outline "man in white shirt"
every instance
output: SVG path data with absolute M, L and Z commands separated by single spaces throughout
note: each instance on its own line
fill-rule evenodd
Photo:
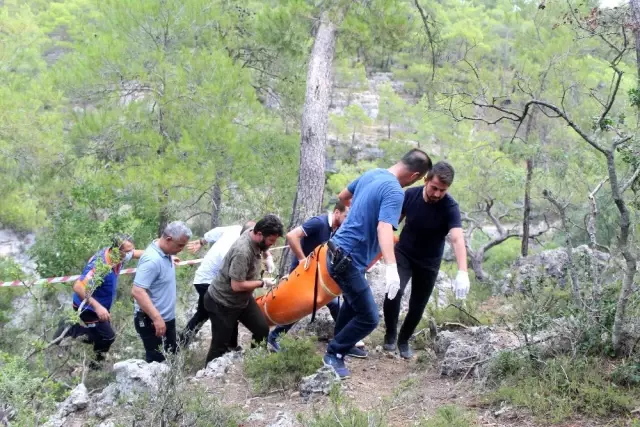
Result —
M 217 275 L 228 251 L 235 241 L 246 231 L 255 225 L 255 221 L 249 221 L 243 226 L 237 225 L 222 227 L 217 227 L 207 232 L 202 239 L 190 242 L 187 247 L 192 253 L 196 253 L 200 248 L 208 243 L 213 243 L 195 274 L 193 284 L 199 296 L 196 313 L 192 317 L 185 328 L 180 334 L 180 339 L 181 345 L 186 347 L 193 336 L 195 336 L 202 326 L 209 318 L 208 313 L 203 304 L 203 298 L 212 281 Z M 271 255 L 267 252 L 266 257 L 267 268 L 271 269 L 273 262 Z

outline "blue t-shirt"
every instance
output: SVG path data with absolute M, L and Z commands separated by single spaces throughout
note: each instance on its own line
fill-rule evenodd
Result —
M 439 269 L 444 249 L 445 239 L 451 228 L 461 228 L 461 217 L 458 204 L 448 193 L 439 201 L 435 203 L 426 203 L 423 198 L 423 186 L 407 189 L 401 213 L 405 216 L 405 223 L 396 249 L 412 261 L 422 267 L 429 269 Z
M 304 256 L 308 256 L 317 247 L 322 244 L 327 242 L 330 239 L 332 230 L 329 220 L 329 216 L 325 214 L 310 218 L 305 222 L 301 226 L 305 236 L 301 240 L 301 245 Z M 291 265 L 290 272 L 294 270 L 298 265 L 298 261 L 295 257 Z
M 91 297 L 98 301 L 104 308 L 109 311 L 116 297 L 118 278 L 123 263 L 119 263 L 112 267 L 108 274 L 105 275 L 101 284 L 94 289 Z M 92 256 L 84 268 L 80 277 L 78 280 L 83 283 L 86 288 L 90 281 L 95 280 L 95 271 L 98 263 L 102 263 L 107 265 L 111 263 L 110 254 L 111 248 L 104 248 Z M 78 308 L 81 304 L 82 300 L 79 295 L 74 292 L 73 297 L 73 305 Z M 93 307 L 89 304 L 86 304 L 83 309 L 94 311 Z
M 396 177 L 386 169 L 375 169 L 365 173 L 351 183 L 347 188 L 353 195 L 351 207 L 346 220 L 331 240 L 351 257 L 353 265 L 363 273 L 368 265 L 380 251 L 377 232 L 378 222 L 390 223 L 394 228 L 398 228 L 398 222 L 401 212 L 404 194 Z
M 134 281 L 134 285 L 146 290 L 154 306 L 159 312 L 164 321 L 170 321 L 175 319 L 176 307 L 176 274 L 171 255 L 166 254 L 157 246 L 156 242 L 152 242 L 145 250 L 143 255 L 140 259 L 138 264 Z M 135 312 L 141 311 L 137 301 L 133 304 Z

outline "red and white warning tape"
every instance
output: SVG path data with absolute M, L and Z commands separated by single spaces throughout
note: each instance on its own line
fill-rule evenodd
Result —
M 77 280 L 82 276 L 78 275 L 73 275 L 71 276 L 64 276 L 49 278 L 45 278 L 26 282 L 21 280 L 17 280 L 4 282 L 0 282 L 0 287 L 9 287 L 30 286 L 44 284 L 53 284 L 58 283 L 73 282 Z M 203 260 L 202 258 L 192 260 L 182 261 L 175 264 L 178 266 L 200 264 Z M 136 268 L 128 268 L 120 271 L 120 274 L 133 274 L 136 272 Z M 281 246 L 279 247 L 270 248 L 270 251 L 282 249 L 289 246 Z

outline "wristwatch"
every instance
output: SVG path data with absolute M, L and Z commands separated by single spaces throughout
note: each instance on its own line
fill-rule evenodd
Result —
M 204 239 L 202 237 L 199 241 L 201 245 L 201 246 L 205 246 L 208 242 Z
M 264 288 L 265 286 L 265 280 L 263 279 L 261 279 L 261 285 L 260 287 Z

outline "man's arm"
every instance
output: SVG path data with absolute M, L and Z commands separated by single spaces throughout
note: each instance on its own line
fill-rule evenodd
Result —
M 464 237 L 463 230 L 462 228 L 452 228 L 450 231 L 450 236 L 451 244 L 453 248 L 457 263 L 458 269 L 460 271 L 467 271 L 467 254 Z
M 110 321 L 110 313 L 97 300 L 90 296 L 87 298 L 86 286 L 85 282 L 81 280 L 77 280 L 73 286 L 73 291 L 83 300 L 87 299 L 88 304 L 93 308 L 96 314 L 101 321 Z
M 144 313 L 148 315 L 154 322 L 158 319 L 161 319 L 161 316 L 159 312 L 153 304 L 145 288 L 138 286 L 135 283 L 132 288 L 131 294 L 138 304 Z
M 294 255 L 299 261 L 305 259 L 305 256 L 301 244 L 301 239 L 305 237 L 305 233 L 302 226 L 299 226 L 287 233 L 286 238 L 288 244 L 290 248 Z
M 394 228 L 392 224 L 382 221 L 378 221 L 377 231 L 378 239 L 380 247 L 385 264 L 395 264 L 396 262 L 394 248 L 395 244 L 394 239 Z
M 348 190 L 350 189 L 345 188 L 339 193 L 338 197 L 341 202 L 346 206 L 349 207 L 351 204 L 351 200 L 353 196 L 352 192 Z
M 134 250 L 133 257 L 134 259 L 138 259 L 141 258 L 144 253 L 144 250 L 136 250 L 138 249 Z
M 238 292 L 243 292 L 252 291 L 263 286 L 263 281 L 261 280 L 242 281 L 238 281 L 231 279 L 231 287 L 233 291 Z

